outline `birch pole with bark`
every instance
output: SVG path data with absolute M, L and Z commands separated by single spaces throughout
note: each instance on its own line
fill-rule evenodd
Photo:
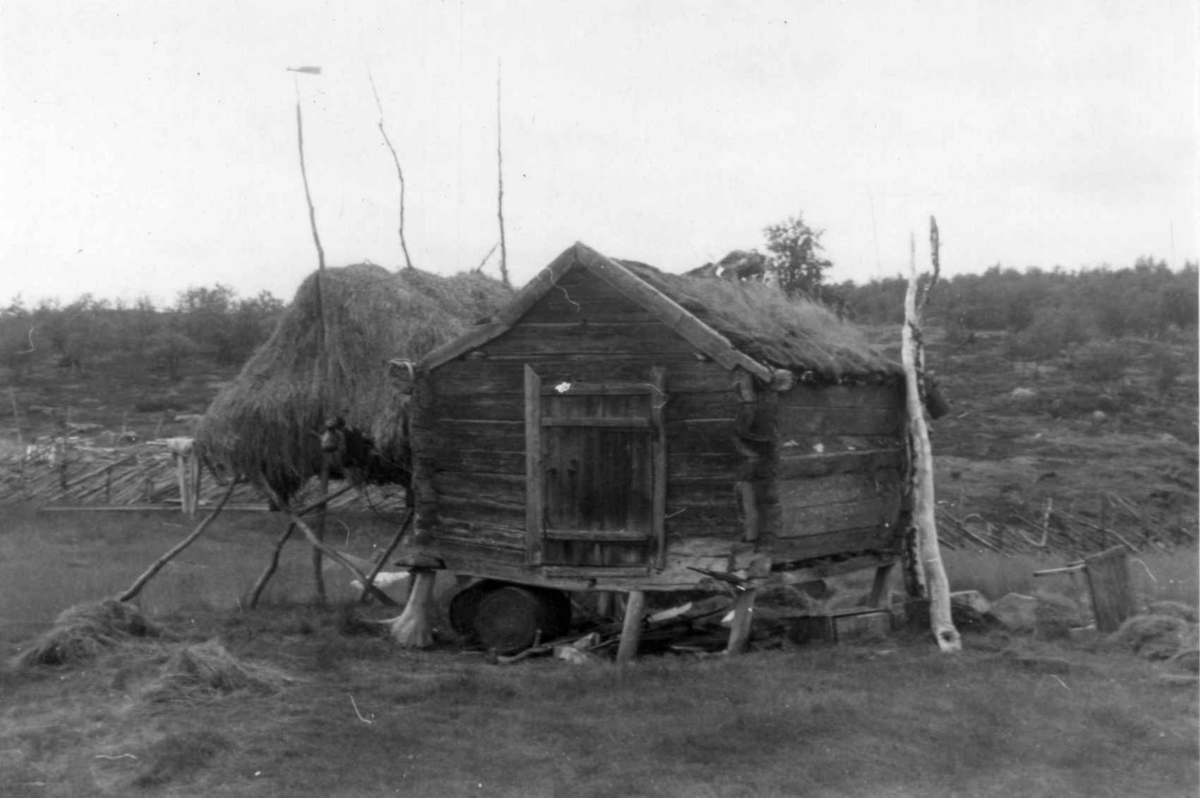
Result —
M 916 264 L 915 242 L 910 236 L 910 271 L 905 301 L 905 320 L 902 332 L 902 361 L 906 382 L 906 406 L 911 455 L 912 522 L 916 530 L 918 561 L 918 570 L 922 575 L 930 605 L 931 628 L 942 652 L 951 653 L 961 651 L 961 638 L 952 621 L 948 581 L 940 553 L 936 527 L 932 453 L 924 411 L 923 393 L 924 375 L 924 351 L 921 326 L 921 315 L 929 295 L 939 278 L 939 238 L 936 220 L 931 216 L 930 242 L 933 271 L 930 282 L 923 292 L 919 289 L 919 277 Z

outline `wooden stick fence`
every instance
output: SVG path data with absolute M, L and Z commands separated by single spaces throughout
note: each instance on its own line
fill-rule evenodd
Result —
M 108 448 L 62 443 L 46 448 L 44 456 L 0 459 L 0 504 L 29 503 L 50 510 L 80 510 L 99 511 L 168 509 L 178 511 L 184 509 L 175 457 L 163 443 L 150 442 L 128 447 Z M 395 486 L 371 486 L 365 491 L 349 491 L 330 503 L 330 509 L 357 512 L 375 510 L 398 513 L 404 512 L 403 490 Z M 228 480 L 217 480 L 208 468 L 202 468 L 193 505 L 199 510 L 212 509 L 228 487 Z M 251 484 L 238 484 L 225 506 L 227 510 L 268 510 L 261 494 Z M 302 503 L 315 486 L 297 498 Z
M 992 523 L 976 513 L 959 517 L 942 505 L 937 508 L 938 533 L 941 544 L 952 550 L 964 549 L 985 550 L 1003 554 L 1032 553 L 1063 554 L 1074 556 L 1107 550 L 1116 545 L 1134 553 L 1150 550 L 1170 552 L 1182 547 L 1197 546 L 1197 530 L 1181 523 L 1166 512 L 1139 506 L 1127 498 L 1108 492 L 1101 497 L 1098 517 L 1092 518 L 1072 509 L 1065 510 L 1050 501 L 1037 519 L 1023 514 L 1012 515 L 1020 524 Z

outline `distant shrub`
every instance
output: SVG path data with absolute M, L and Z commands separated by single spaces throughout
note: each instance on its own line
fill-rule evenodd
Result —
M 1078 348 L 1073 354 L 1072 361 L 1076 374 L 1080 381 L 1101 384 L 1109 384 L 1121 379 L 1132 363 L 1133 357 L 1128 347 L 1119 342 L 1111 341 L 1091 341 Z
M 1047 410 L 1054 418 L 1075 418 L 1090 415 L 1098 410 L 1108 413 L 1116 412 L 1118 408 L 1114 399 L 1104 393 L 1098 387 L 1074 384 L 1061 390 L 1047 403 Z
M 1169 346 L 1159 344 L 1153 351 L 1150 357 L 1150 370 L 1156 392 L 1159 397 L 1164 397 L 1171 389 L 1182 372 L 1182 359 L 1175 354 Z

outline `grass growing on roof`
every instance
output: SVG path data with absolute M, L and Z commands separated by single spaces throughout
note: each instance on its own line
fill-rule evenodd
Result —
M 270 339 L 251 357 L 237 378 L 214 399 L 195 435 L 209 458 L 243 474 L 263 473 L 272 486 L 289 495 L 320 468 L 319 434 L 326 417 L 341 415 L 349 424 L 368 432 L 387 461 L 404 463 L 405 445 L 399 398 L 387 379 L 386 362 L 396 357 L 417 360 L 432 349 L 457 336 L 505 302 L 512 292 L 496 280 L 473 272 L 444 277 L 413 269 L 393 273 L 372 264 L 326 269 L 320 279 L 326 314 L 329 379 L 322 373 L 320 356 L 322 341 L 316 272 L 306 279 Z
M 822 305 L 806 299 L 789 299 L 775 287 L 754 281 L 744 282 L 667 274 L 639 263 L 621 261 L 624 266 L 714 329 L 726 336 L 735 347 L 752 356 L 775 366 L 792 370 L 809 370 L 831 379 L 838 379 L 848 375 L 899 374 L 898 366 L 873 347 L 858 328 L 842 320 Z

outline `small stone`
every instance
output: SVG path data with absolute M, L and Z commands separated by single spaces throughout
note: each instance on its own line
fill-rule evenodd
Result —
M 1035 598 L 1015 593 L 1010 593 L 992 604 L 990 612 L 1007 628 L 1014 631 L 1033 631 L 1035 624 L 1035 610 L 1038 602 Z
M 950 593 L 950 599 L 952 603 L 958 603 L 968 606 L 982 614 L 991 611 L 991 604 L 983 594 L 976 590 L 965 590 Z

